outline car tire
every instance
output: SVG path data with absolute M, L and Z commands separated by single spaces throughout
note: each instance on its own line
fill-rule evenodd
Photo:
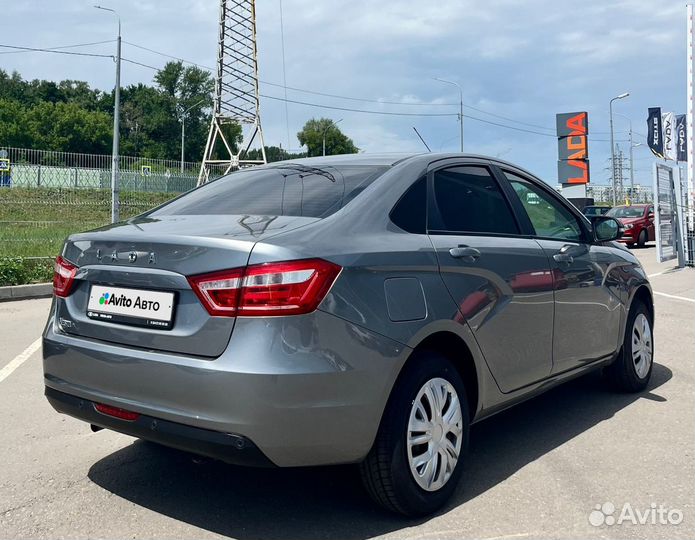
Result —
M 607 368 L 606 373 L 613 386 L 620 391 L 629 392 L 638 392 L 644 390 L 650 379 L 653 367 L 653 354 L 654 350 L 653 337 L 653 321 L 651 313 L 643 302 L 637 300 L 633 302 L 628 316 L 624 338 L 621 349 L 613 363 Z
M 646 230 L 642 230 L 639 235 L 638 237 L 637 246 L 642 249 L 645 245 L 647 241 L 647 232 Z
M 444 505 L 455 490 L 462 471 L 462 457 L 468 445 L 469 431 L 469 413 L 465 387 L 456 367 L 446 357 L 433 352 L 422 352 L 410 361 L 400 376 L 388 402 L 372 449 L 360 466 L 362 480 L 372 499 L 387 510 L 413 517 L 430 514 Z M 431 399 L 437 400 L 434 392 L 437 388 L 440 406 L 428 407 Z

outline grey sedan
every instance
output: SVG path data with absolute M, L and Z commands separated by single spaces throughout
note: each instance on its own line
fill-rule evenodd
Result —
M 90 423 L 95 431 L 105 428 L 236 464 L 285 467 L 358 463 L 367 491 L 381 506 L 406 515 L 425 515 L 443 506 L 460 480 L 471 424 L 590 370 L 602 369 L 616 389 L 633 392 L 645 389 L 652 371 L 654 310 L 649 282 L 636 257 L 614 241 L 621 233 L 620 223 L 607 216 L 594 216 L 591 222 L 543 182 L 521 168 L 499 160 L 463 154 L 340 156 L 281 162 L 234 172 L 128 221 L 69 237 L 56 263 L 53 304 L 43 341 L 46 396 L 55 409 Z

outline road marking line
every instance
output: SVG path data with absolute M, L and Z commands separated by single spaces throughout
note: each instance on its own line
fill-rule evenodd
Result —
M 653 294 L 673 299 L 684 301 L 695 303 L 695 299 L 664 293 L 656 291 L 653 291 Z
M 41 342 L 42 338 L 38 338 L 21 353 L 0 370 L 0 383 L 15 371 L 19 367 L 41 347 Z
M 650 274 L 646 277 L 651 278 L 662 275 L 670 270 L 666 270 L 659 272 Z

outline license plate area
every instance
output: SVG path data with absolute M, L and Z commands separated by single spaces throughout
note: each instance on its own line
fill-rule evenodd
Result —
M 91 285 L 86 315 L 88 318 L 104 322 L 137 326 L 167 330 L 172 329 L 175 300 L 175 293 L 171 292 L 146 290 L 98 285 Z

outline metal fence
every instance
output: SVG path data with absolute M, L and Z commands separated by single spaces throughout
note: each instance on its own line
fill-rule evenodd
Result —
M 109 224 L 111 209 L 111 156 L 0 147 L 0 258 L 54 257 L 59 251 L 66 236 L 73 233 Z M 162 203 L 179 194 L 195 187 L 201 163 L 127 156 L 120 156 L 119 161 L 120 214 L 122 219 L 134 216 Z M 214 177 L 223 174 L 220 169 Z
M 0 148 L 0 156 L 9 160 L 9 171 L 1 173 L 0 185 L 33 188 L 45 187 L 66 188 L 110 189 L 112 159 L 111 155 L 100 155 L 15 148 Z M 178 193 L 195 187 L 200 166 L 200 162 L 185 162 L 129 156 L 119 156 L 119 167 L 120 189 L 124 191 L 141 191 Z

